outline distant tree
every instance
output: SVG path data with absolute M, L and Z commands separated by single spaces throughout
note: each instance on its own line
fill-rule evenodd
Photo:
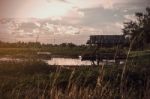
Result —
M 130 38 L 130 44 L 133 44 L 133 47 L 136 48 L 142 48 L 142 49 L 146 46 L 150 44 L 150 7 L 147 7 L 146 10 L 146 12 L 144 13 L 139 12 L 135 13 L 136 19 L 136 21 L 130 20 L 132 21 L 126 22 L 124 23 L 124 27 L 123 31 L 124 35 Z
M 76 45 L 72 43 L 64 43 L 60 44 L 60 47 L 76 47 Z
M 76 45 L 72 43 L 68 43 L 68 47 L 72 47 L 70 48 L 75 47 L 76 47 Z
M 58 46 L 62 47 L 66 47 L 67 45 L 67 43 L 63 43 Z

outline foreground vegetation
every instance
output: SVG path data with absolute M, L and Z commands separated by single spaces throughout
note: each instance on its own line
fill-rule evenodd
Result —
M 12 98 L 16 99 L 20 99 L 24 98 L 29 99 L 81 99 L 150 99 L 150 72 L 149 74 L 150 69 L 149 64 L 150 66 L 149 58 L 150 60 L 150 54 L 148 50 L 143 52 L 132 52 L 131 54 L 132 58 L 127 61 L 125 65 L 123 65 L 105 66 L 89 67 L 70 69 L 62 68 L 58 66 L 50 66 L 42 61 L 38 60 L 31 59 L 22 61 L 18 61 L 0 62 L 0 99 L 8 99 Z
M 1 43 L 0 48 L 0 57 L 9 57 L 22 59 L 20 61 L 16 60 L 8 61 L 0 61 L 0 99 L 8 99 L 12 98 L 16 99 L 16 98 L 20 99 L 24 98 L 29 99 L 149 99 L 150 97 L 150 72 L 149 74 L 150 68 L 150 50 L 140 51 L 131 51 L 128 56 L 125 64 L 121 65 L 116 64 L 107 66 L 108 65 L 101 66 L 97 66 L 74 68 L 68 69 L 63 67 L 57 66 L 50 66 L 44 62 L 40 60 L 38 56 L 37 57 L 37 52 L 41 51 L 46 52 L 51 52 L 53 56 L 71 57 L 76 58 L 80 55 L 88 53 L 92 53 L 97 47 L 91 47 L 83 45 L 81 46 L 77 46 L 72 44 L 50 45 L 42 45 L 38 43 L 10 43 L 6 43 L 8 44 Z M 119 50 L 115 48 L 101 48 L 96 51 L 96 53 L 103 52 L 111 52 L 113 53 Z M 129 51 L 125 48 L 118 51 L 123 51 L 127 53 Z

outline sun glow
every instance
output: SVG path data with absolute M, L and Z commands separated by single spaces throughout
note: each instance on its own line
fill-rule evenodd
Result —
M 25 11 L 23 12 L 19 11 L 18 14 L 19 12 L 19 16 L 28 16 L 38 18 L 44 19 L 47 18 L 51 18 L 55 20 L 56 19 L 60 19 L 68 13 L 71 9 L 72 8 L 71 5 L 58 1 L 54 1 L 49 3 L 47 2 L 40 2 L 34 3 L 36 2 L 31 3 L 31 1 L 29 5 L 29 3 L 23 6 L 22 9 Z
M 49 6 L 42 7 L 36 12 L 34 13 L 36 17 L 41 18 L 46 18 L 50 17 L 55 19 L 56 18 L 60 18 L 66 15 L 69 10 L 69 7 L 64 5 L 65 4 L 62 4 L 54 2 L 55 3 L 51 3 L 47 5 Z

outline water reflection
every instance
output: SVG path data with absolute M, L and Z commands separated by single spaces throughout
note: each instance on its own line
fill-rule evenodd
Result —
M 50 60 L 45 61 L 50 65 L 91 65 L 91 62 L 89 61 L 82 61 L 79 59 L 65 58 L 53 58 Z

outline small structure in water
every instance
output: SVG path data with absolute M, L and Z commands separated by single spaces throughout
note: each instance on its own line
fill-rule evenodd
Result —
M 49 52 L 37 52 L 37 56 L 40 58 L 49 59 L 51 59 L 51 53 Z

